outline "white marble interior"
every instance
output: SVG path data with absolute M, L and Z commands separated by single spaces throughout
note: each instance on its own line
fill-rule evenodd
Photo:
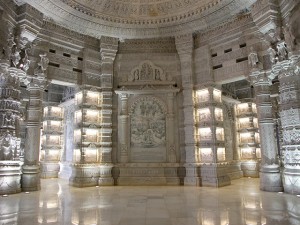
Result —
M 42 180 L 42 187 L 41 191 L 4 196 L 0 197 L 0 224 L 17 224 L 24 225 L 47 224 L 64 224 L 69 225 L 73 224 L 90 225 L 94 224 L 101 225 L 222 225 L 262 224 L 277 225 L 300 224 L 300 198 L 290 194 L 265 192 L 259 190 L 259 179 L 253 178 L 244 178 L 232 181 L 232 185 L 220 188 L 176 186 L 167 187 L 163 186 L 133 186 L 91 187 L 82 189 L 69 186 L 66 180 L 57 179 Z

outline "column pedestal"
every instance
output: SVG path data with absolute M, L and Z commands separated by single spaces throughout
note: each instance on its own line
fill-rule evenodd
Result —
M 91 164 L 73 164 L 72 167 L 72 174 L 69 180 L 69 184 L 72 186 L 77 187 L 89 187 L 96 186 L 98 185 L 99 171 L 99 165 Z
M 23 165 L 22 170 L 23 174 L 22 175 L 22 191 L 25 192 L 33 191 L 37 191 L 41 189 L 40 182 L 40 169 L 38 165 Z
M 21 192 L 21 187 L 20 183 L 21 177 L 21 164 L 20 162 L 10 161 L 0 161 L 0 195 L 9 194 L 13 194 Z
M 260 189 L 263 191 L 275 192 L 279 192 L 283 191 L 282 183 L 282 179 L 281 174 L 279 171 L 279 167 L 277 166 L 263 166 L 260 171 Z

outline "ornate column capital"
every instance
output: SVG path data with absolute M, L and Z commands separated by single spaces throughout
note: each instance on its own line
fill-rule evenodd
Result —
M 102 61 L 110 61 L 110 60 L 114 61 L 116 54 L 118 50 L 118 39 L 113 37 L 102 36 L 100 40 L 100 52 Z
M 264 85 L 268 85 L 268 86 L 272 85 L 272 81 L 274 78 L 274 74 L 270 72 L 267 72 L 263 70 L 257 69 L 253 69 L 248 76 L 248 80 L 250 81 L 251 85 L 256 86 Z
M 194 42 L 193 35 L 191 34 L 184 34 L 186 35 L 176 36 L 175 41 L 177 51 L 180 57 L 180 58 L 186 56 L 191 56 L 191 55 L 193 52 L 194 46 Z

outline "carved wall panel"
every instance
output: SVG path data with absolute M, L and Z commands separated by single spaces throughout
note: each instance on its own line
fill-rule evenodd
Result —
M 131 162 L 162 162 L 166 161 L 166 115 L 165 107 L 163 102 L 157 98 L 152 96 L 139 97 L 132 105 L 131 108 L 131 123 L 130 134 L 131 156 Z

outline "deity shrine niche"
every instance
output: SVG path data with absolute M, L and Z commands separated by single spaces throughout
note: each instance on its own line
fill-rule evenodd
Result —
M 166 74 L 162 68 L 158 67 L 148 60 L 140 63 L 137 67 L 133 68 L 128 76 L 119 83 L 121 88 L 115 92 L 119 95 L 118 126 L 118 138 L 119 142 L 118 149 L 118 160 L 117 169 L 121 172 L 116 182 L 121 185 L 179 185 L 178 169 L 180 157 L 177 133 L 175 130 L 178 125 L 176 117 L 178 116 L 174 109 L 177 103 L 176 93 L 180 90 L 175 87 L 175 83 L 170 76 Z

